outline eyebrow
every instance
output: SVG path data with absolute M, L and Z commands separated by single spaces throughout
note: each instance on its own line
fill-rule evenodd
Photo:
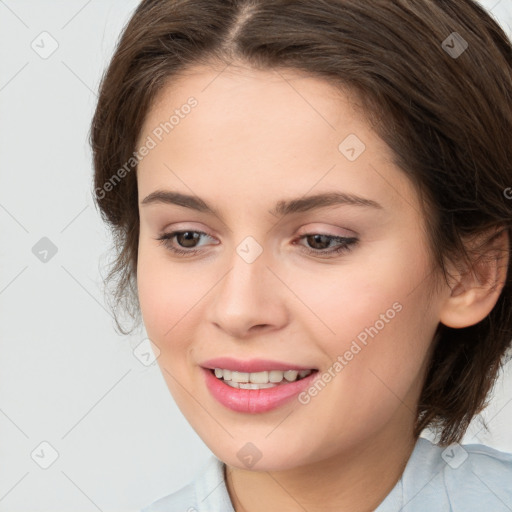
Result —
M 279 200 L 269 212 L 275 216 L 285 216 L 330 206 L 345 205 L 384 209 L 379 203 L 373 200 L 352 194 L 340 192 L 329 192 L 288 200 Z M 150 194 L 141 201 L 141 205 L 156 204 L 172 204 L 219 216 L 218 212 L 199 197 L 171 191 L 157 190 Z

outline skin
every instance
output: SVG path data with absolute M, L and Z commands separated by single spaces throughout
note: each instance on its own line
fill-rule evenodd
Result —
M 140 144 L 192 95 L 199 103 L 140 163 L 137 171 L 140 224 L 137 282 L 141 309 L 148 336 L 161 351 L 157 361 L 173 397 L 187 420 L 215 455 L 227 464 L 226 483 L 235 511 L 369 511 L 378 506 L 398 481 L 416 441 L 413 432 L 415 413 L 435 330 L 440 321 L 455 328 L 474 324 L 488 314 L 498 298 L 501 287 L 482 286 L 463 276 L 451 287 L 444 285 L 429 297 L 433 279 L 417 194 L 403 172 L 393 164 L 391 151 L 365 121 L 351 94 L 338 91 L 322 80 L 291 71 L 263 71 L 233 66 L 224 70 L 198 66 L 165 87 L 154 101 L 139 135 Z M 198 364 L 210 358 L 227 355 L 240 359 L 269 358 L 327 371 L 364 328 L 372 325 L 397 301 L 403 308 L 306 406 L 294 400 L 272 411 L 257 414 L 235 413 L 211 397 Z M 280 218 L 269 213 L 278 201 L 332 190 L 353 193 L 378 202 L 382 209 L 337 204 Z M 141 204 L 144 197 L 157 190 L 169 190 L 199 196 L 217 211 L 213 214 L 171 204 Z M 191 257 L 176 255 L 156 239 L 162 234 L 177 230 L 206 231 L 195 243 L 201 252 Z M 352 250 L 326 258 L 321 251 L 338 245 L 336 241 L 320 243 L 298 238 L 306 233 L 359 238 Z M 367 149 L 352 163 L 337 148 L 350 133 L 365 143 Z M 247 236 L 252 236 L 264 250 L 253 263 L 247 263 L 235 250 Z M 249 469 L 236 455 L 248 441 L 261 452 L 261 459 Z M 176 236 L 168 244 L 185 250 L 195 245 Z M 505 279 L 501 272 L 485 268 L 489 275 Z M 318 251 L 317 255 L 306 254 L 307 247 Z

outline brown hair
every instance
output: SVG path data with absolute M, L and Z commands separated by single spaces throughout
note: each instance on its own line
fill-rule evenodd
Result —
M 103 218 L 111 227 L 117 255 L 105 283 L 115 283 L 113 299 L 140 324 L 140 313 L 136 285 L 139 226 L 137 189 L 135 145 L 152 101 L 165 84 L 193 65 L 243 63 L 258 69 L 290 69 L 303 71 L 358 94 L 374 129 L 393 151 L 396 163 L 416 187 L 422 204 L 434 270 L 441 271 L 448 283 L 445 262 L 460 257 L 470 266 L 472 261 L 463 240 L 495 228 L 512 232 L 512 194 L 505 193 L 512 185 L 512 48 L 510 40 L 485 10 L 472 0 L 303 0 L 143 0 L 125 28 L 103 80 L 91 130 L 91 142 L 94 158 L 94 196 Z M 416 435 L 428 426 L 438 429 L 441 445 L 461 440 L 473 416 L 483 410 L 512 336 L 512 281 L 509 261 L 506 281 L 497 303 L 489 315 L 477 324 L 456 330 L 439 323 L 432 347 L 432 358 L 417 409 Z M 119 323 L 116 316 L 117 329 L 126 334 Z

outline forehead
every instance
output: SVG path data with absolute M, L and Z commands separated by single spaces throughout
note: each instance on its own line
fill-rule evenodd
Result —
M 204 191 L 204 185 L 223 185 L 226 190 L 263 191 L 259 185 L 263 182 L 270 189 L 293 191 L 295 195 L 303 195 L 316 186 L 324 189 L 333 188 L 365 196 L 380 195 L 379 202 L 396 203 L 396 194 L 404 196 L 413 192 L 400 171 L 394 167 L 392 152 L 367 123 L 356 94 L 336 87 L 324 80 L 291 70 L 258 70 L 242 67 L 215 68 L 199 66 L 188 70 L 166 84 L 155 99 L 146 117 L 139 139 L 140 144 L 157 129 L 165 125 L 173 114 L 178 114 L 177 123 L 162 138 L 139 165 L 138 174 L 141 196 L 169 183 L 184 191 L 177 176 L 186 177 L 186 184 L 195 191 Z M 360 156 L 355 160 L 345 151 L 354 145 Z M 181 110 L 193 97 L 197 106 Z
M 336 131 L 335 122 L 341 114 L 346 122 L 349 117 L 354 121 L 364 123 L 363 112 L 359 105 L 357 93 L 347 88 L 337 87 L 323 79 L 295 70 L 280 69 L 260 70 L 240 65 L 220 66 L 213 67 L 201 65 L 186 69 L 177 76 L 170 78 L 155 97 L 145 119 L 143 131 L 160 122 L 163 116 L 184 104 L 191 97 L 197 98 L 202 116 L 193 116 L 210 121 L 215 117 L 219 125 L 224 121 L 243 121 L 246 125 L 250 123 L 252 128 L 261 127 L 262 122 L 268 127 L 277 123 L 302 131 L 311 133 L 321 123 L 324 131 Z M 299 125 L 300 121 L 309 121 L 308 125 Z
M 257 69 L 242 63 L 222 64 L 213 62 L 208 65 L 201 64 L 190 66 L 180 71 L 169 78 L 155 99 L 157 101 L 165 101 L 165 96 L 171 93 L 176 95 L 194 93 L 207 97 L 211 94 L 216 96 L 223 92 L 234 94 L 249 94 L 251 90 L 255 93 L 266 91 L 288 93 L 294 92 L 301 97 L 301 90 L 337 99 L 343 99 L 350 95 L 351 101 L 356 101 L 357 92 L 342 85 L 336 86 L 325 79 L 297 69 L 276 68 L 270 69 Z

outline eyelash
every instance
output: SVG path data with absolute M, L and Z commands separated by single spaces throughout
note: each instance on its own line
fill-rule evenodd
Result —
M 359 240 L 354 237 L 342 237 L 320 233 L 308 233 L 295 240 L 294 243 L 303 239 L 306 238 L 317 235 L 326 237 L 331 241 L 336 241 L 341 242 L 339 246 L 333 249 L 316 250 L 305 246 L 301 246 L 303 251 L 310 255 L 324 257 L 335 257 L 335 256 L 352 250 Z M 181 231 L 175 231 L 168 233 L 163 233 L 156 239 L 169 250 L 175 254 L 185 256 L 193 256 L 202 250 L 199 249 L 192 249 L 186 250 L 173 247 L 170 243 L 175 236 L 186 233 L 195 233 L 200 235 L 211 236 L 201 231 L 183 230 Z

